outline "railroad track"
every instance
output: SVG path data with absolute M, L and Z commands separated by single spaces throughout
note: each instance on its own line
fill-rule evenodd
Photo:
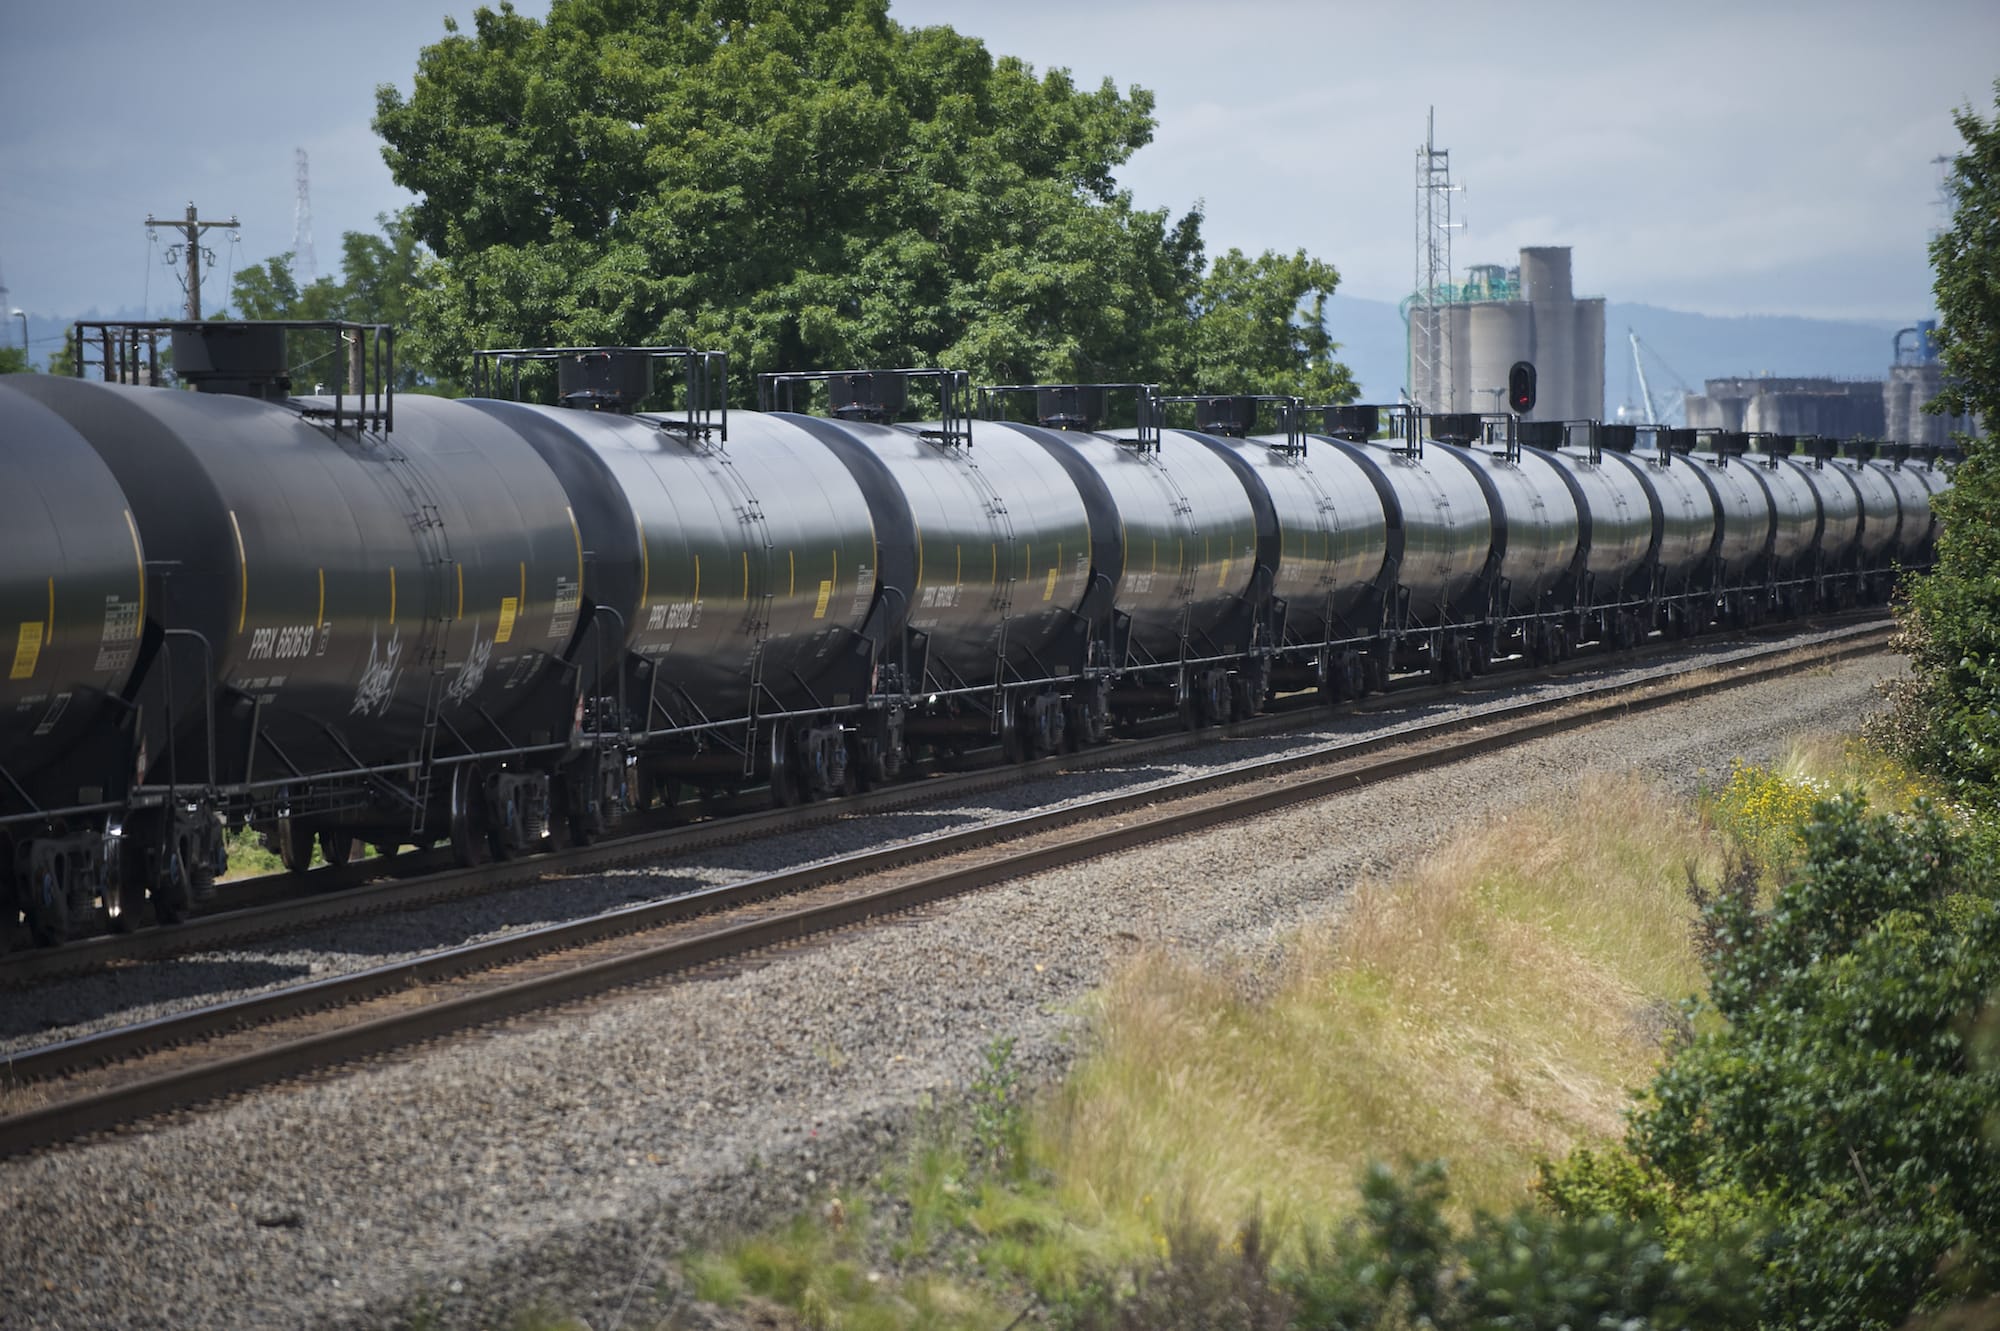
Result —
M 1653 680 L 1588 686 L 1562 698 L 1505 704 L 1468 718 L 1417 723 L 1383 734 L 1222 769 L 1176 782 L 877 849 L 803 868 L 648 903 L 19 1053 L 8 1062 L 0 1157 L 11 1156 L 417 1043 L 787 944 L 942 900 L 974 889 L 1444 765 L 1607 719 L 1884 648 L 1888 626 L 1848 628 L 1815 646 L 1770 648 L 1723 667 L 1696 667 Z
M 223 884 L 220 908 L 169 927 L 148 927 L 0 957 L 0 992 L 119 966 L 218 950 L 328 924 L 365 919 L 481 896 L 555 878 L 646 864 L 801 830 L 816 824 L 959 799 L 1061 772 L 1124 765 L 1225 739 L 1265 737 L 1326 724 L 1327 710 L 1314 705 L 1290 706 L 1221 727 L 1146 735 L 1075 753 L 969 771 L 945 771 L 842 799 L 783 809 L 758 808 L 749 797 L 713 808 L 729 816 L 648 825 L 614 838 L 501 863 L 461 868 L 446 863 L 442 851 L 416 852 L 303 875 L 275 874 Z M 1348 705 L 1343 715 L 1362 716 L 1415 707 L 1480 690 L 1531 680 L 1518 672 L 1504 671 L 1462 684 L 1407 686 Z M 1555 678 L 1679 655 L 1684 644 L 1663 642 L 1615 657 L 1584 656 L 1540 672 Z M 1877 612 L 1822 621 L 1833 632 L 1864 631 L 1887 622 Z M 1773 630 L 1793 635 L 1810 625 L 1793 623 Z M 1728 648 L 1728 639 L 1708 644 Z

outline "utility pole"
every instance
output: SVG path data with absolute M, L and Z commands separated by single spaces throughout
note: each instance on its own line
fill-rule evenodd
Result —
M 181 233 L 185 240 L 177 248 L 183 249 L 186 265 L 185 285 L 187 296 L 186 318 L 190 321 L 199 321 L 201 317 L 200 284 L 200 266 L 204 251 L 200 237 L 210 228 L 238 229 L 240 225 L 233 213 L 228 221 L 203 221 L 198 216 L 196 206 L 191 202 L 186 208 L 184 221 L 160 220 L 149 215 L 144 224 L 150 228 L 165 227 Z

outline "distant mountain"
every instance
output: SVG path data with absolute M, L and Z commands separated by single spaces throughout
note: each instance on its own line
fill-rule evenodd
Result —
M 1877 379 L 1884 377 L 1892 358 L 1892 338 L 1901 324 L 1891 321 L 1818 319 L 1790 316 L 1717 317 L 1613 301 L 1606 308 L 1605 399 L 1608 414 L 1638 394 L 1627 330 L 1635 331 L 1649 352 L 1646 372 L 1656 399 L 1681 386 L 1699 392 L 1705 379 L 1756 375 Z M 1328 308 L 1329 329 L 1341 349 L 1335 354 L 1349 366 L 1361 386 L 1363 400 L 1395 401 L 1404 384 L 1406 348 L 1402 319 L 1395 304 L 1336 294 Z

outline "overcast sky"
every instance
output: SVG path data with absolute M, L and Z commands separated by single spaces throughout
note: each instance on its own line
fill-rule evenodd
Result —
M 1202 200 L 1209 251 L 1302 248 L 1340 268 L 1346 294 L 1396 301 L 1410 290 L 1414 268 L 1412 164 L 1430 106 L 1460 194 L 1454 263 L 1511 262 L 1522 244 L 1573 245 L 1578 292 L 1713 314 L 1782 313 L 1907 321 L 1930 310 L 1925 240 L 1937 222 L 1935 157 L 1959 149 L 1950 111 L 1967 102 L 1990 117 L 2000 68 L 2000 1 L 1986 0 L 1615 3 L 1320 3 L 1286 0 L 892 0 L 891 16 L 907 25 L 945 23 L 1042 68 L 1066 65 L 1086 88 L 1106 77 L 1156 93 L 1158 132 L 1121 175 L 1141 205 L 1181 211 Z M 322 272 L 337 265 L 340 235 L 409 200 L 390 178 L 369 125 L 377 83 L 410 87 L 420 47 L 441 37 L 443 14 L 470 15 L 462 0 L 218 0 L 188 8 L 137 0 L 0 1 L 0 268 L 14 305 L 57 319 L 138 306 L 171 317 L 182 296 L 141 222 L 198 203 L 204 217 L 239 217 L 240 241 L 215 233 L 217 295 L 227 272 L 292 247 L 295 147 L 310 153 L 312 228 Z

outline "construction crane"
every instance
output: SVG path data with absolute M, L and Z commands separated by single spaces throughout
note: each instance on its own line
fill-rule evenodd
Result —
M 1649 347 L 1645 346 L 1634 330 L 1628 326 L 1628 336 L 1641 406 L 1621 408 L 1620 416 L 1641 416 L 1645 425 L 1671 425 L 1672 419 L 1684 411 L 1685 398 L 1694 390 Z M 1649 354 L 1680 393 L 1679 397 L 1663 409 L 1655 403 L 1650 386 L 1644 361 Z M 1628 382 L 1628 400 L 1631 395 Z

